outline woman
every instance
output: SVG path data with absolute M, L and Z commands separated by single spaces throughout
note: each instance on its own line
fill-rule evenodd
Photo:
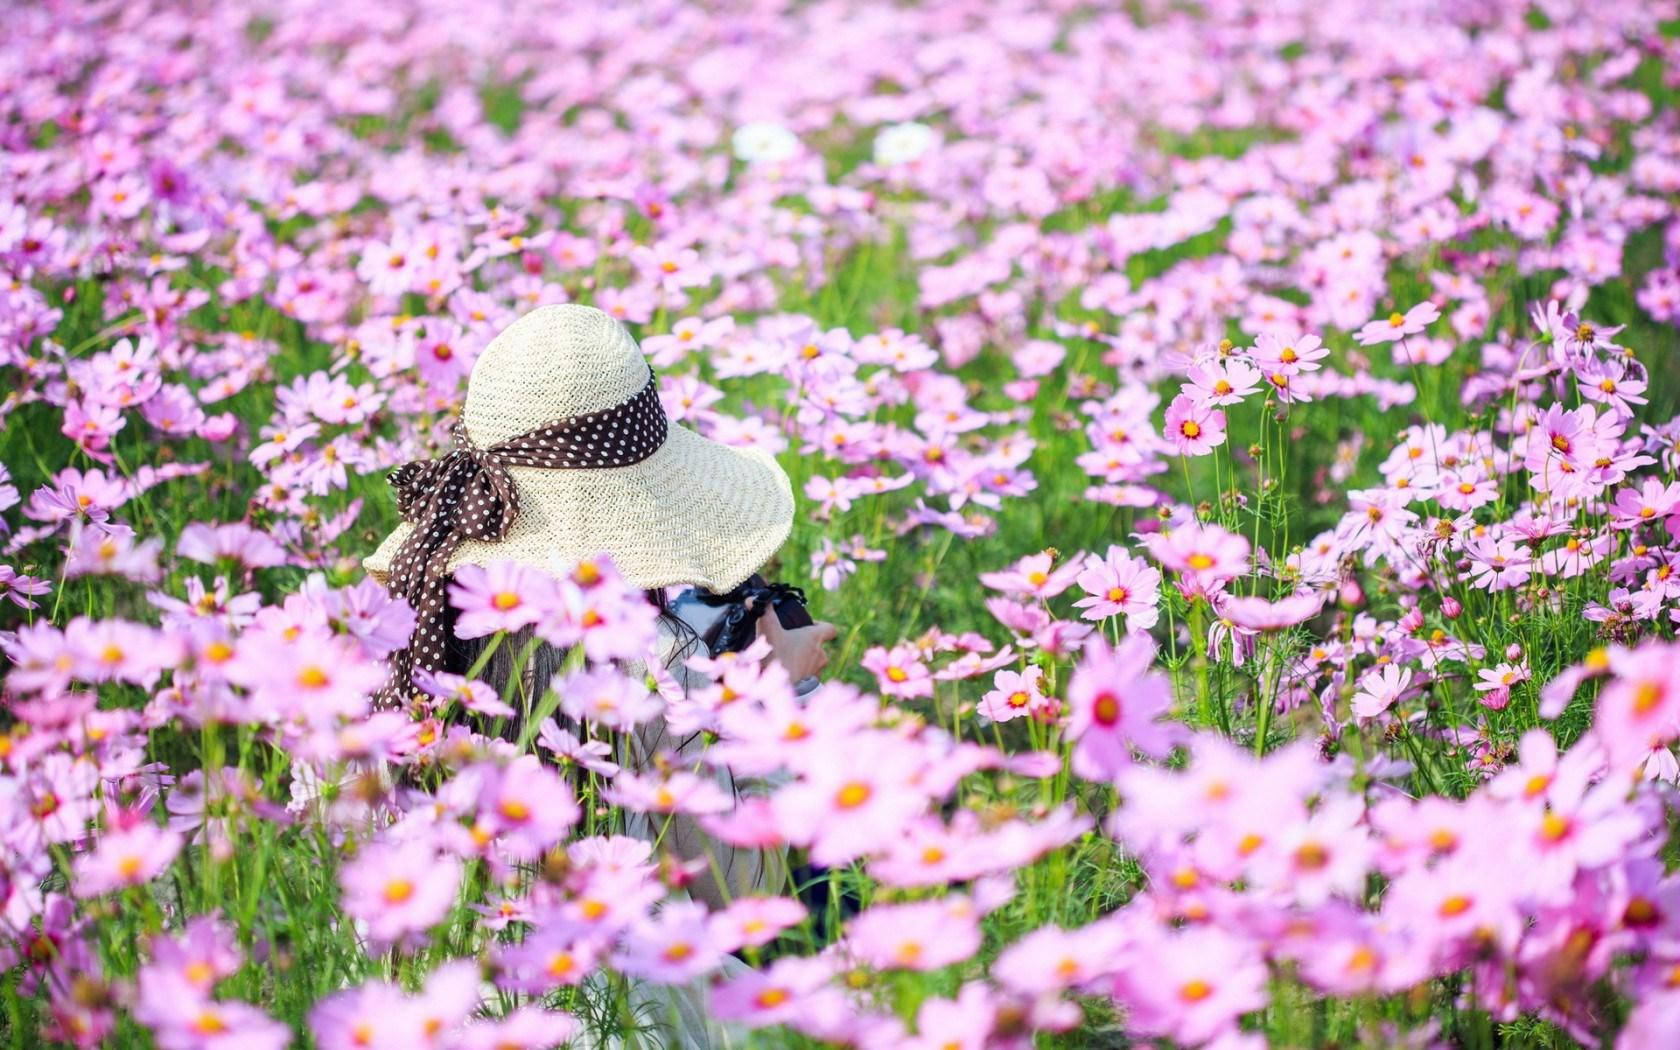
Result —
M 723 446 L 667 421 L 655 380 L 636 342 L 617 321 L 597 309 L 568 304 L 542 307 L 520 318 L 495 338 L 474 364 L 453 450 L 436 460 L 406 464 L 391 475 L 404 521 L 364 563 L 370 572 L 414 606 L 419 618 L 407 648 L 393 655 L 383 700 L 396 704 L 411 700 L 416 670 L 463 672 L 476 664 L 481 645 L 454 638 L 447 596 L 451 576 L 460 566 L 512 561 L 559 575 L 604 552 L 628 582 L 645 590 L 661 612 L 661 659 L 685 688 L 699 684 L 684 660 L 703 649 L 693 625 L 672 612 L 665 588 L 693 585 L 722 594 L 743 582 L 777 553 L 792 526 L 793 502 L 790 481 L 772 457 L 760 451 Z M 634 819 L 626 829 L 684 860 L 706 860 L 706 870 L 689 891 L 713 907 L 748 892 L 782 892 L 787 878 L 779 857 L 731 848 L 708 837 L 690 821 L 679 817 L 668 827 Z M 815 675 L 827 663 L 823 646 L 836 633 L 829 623 L 784 630 L 771 613 L 759 620 L 760 632 L 795 683 Z M 518 639 L 498 647 L 482 673 L 501 692 L 518 673 L 529 693 L 542 693 L 565 655 L 539 646 L 522 667 L 507 656 L 528 648 Z M 643 990 L 642 999 L 666 1007 L 683 1046 L 723 1045 L 726 1034 L 703 1017 L 697 997 L 678 992 L 665 996 Z M 658 722 L 623 740 L 632 767 L 662 754 L 693 764 L 704 742 L 697 736 L 673 741 Z

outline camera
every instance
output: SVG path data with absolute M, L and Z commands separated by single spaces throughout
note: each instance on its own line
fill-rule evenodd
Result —
M 788 629 L 811 626 L 814 622 L 808 611 L 805 596 L 801 589 L 784 583 L 765 581 L 761 575 L 754 574 L 733 590 L 720 594 L 696 587 L 681 596 L 717 610 L 716 615 L 700 634 L 701 639 L 713 655 L 744 650 L 755 639 L 758 619 L 768 610 L 773 610 L 781 626 Z

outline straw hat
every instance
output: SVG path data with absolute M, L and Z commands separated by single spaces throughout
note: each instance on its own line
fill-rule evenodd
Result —
M 506 467 L 517 489 L 518 513 L 504 541 L 464 540 L 448 559 L 448 569 L 511 560 L 561 575 L 582 559 L 605 552 L 630 584 L 643 589 L 690 583 L 720 592 L 732 589 L 759 568 L 784 544 L 792 523 L 793 501 L 789 478 L 767 452 L 721 445 L 673 423 L 656 451 L 631 465 L 600 468 Z M 637 343 L 613 317 L 592 307 L 563 303 L 528 312 L 499 334 L 482 353 L 471 372 L 462 419 L 473 446 L 481 450 L 563 419 L 605 411 L 630 401 L 649 384 L 651 372 Z M 385 583 L 397 552 L 414 528 L 406 520 L 363 562 L 369 573 Z

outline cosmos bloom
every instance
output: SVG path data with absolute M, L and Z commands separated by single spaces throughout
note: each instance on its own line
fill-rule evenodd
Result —
M 556 602 L 552 577 L 526 566 L 511 562 L 499 562 L 486 566 L 464 565 L 455 573 L 449 591 L 449 600 L 458 611 L 454 632 L 461 638 L 477 638 L 503 631 L 512 632 L 537 623 Z
M 1647 758 L 1653 746 L 1668 743 L 1680 735 L 1680 662 L 1675 661 L 1671 652 L 1660 643 L 1650 642 L 1635 649 L 1613 649 L 1608 657 L 1611 680 L 1603 687 L 1595 707 L 1594 734 L 1605 749 L 1611 769 L 1624 770 Z
M 413 676 L 414 685 L 421 691 L 445 703 L 459 704 L 463 710 L 491 717 L 509 717 L 516 713 L 514 708 L 501 699 L 485 682 L 455 674 L 419 669 Z
M 1484 536 L 1471 541 L 1465 549 L 1470 559 L 1469 582 L 1476 588 L 1497 591 L 1519 586 L 1530 577 L 1533 559 L 1526 549 L 1509 537 L 1495 538 Z
M 341 870 L 340 877 L 345 893 L 344 904 L 347 912 L 367 924 L 368 935 L 375 942 L 390 944 L 424 932 L 441 921 L 454 904 L 463 868 L 457 857 L 439 853 L 435 844 L 423 838 L 394 843 L 377 843 L 366 847 L 356 859 Z
M 656 917 L 634 924 L 626 933 L 620 949 L 614 956 L 614 964 L 628 973 L 661 983 L 675 984 L 691 980 L 717 968 L 725 958 L 708 925 L 706 908 L 698 903 L 674 901 L 663 906 Z
M 943 899 L 899 904 L 878 904 L 859 914 L 850 922 L 846 943 L 860 959 L 879 969 L 936 970 L 971 957 L 980 948 L 981 936 L 977 915 L 972 908 L 958 906 L 966 902 L 960 897 L 948 897 Z
M 1412 307 L 1403 314 L 1396 312 L 1386 318 L 1370 321 L 1357 332 L 1355 338 L 1362 345 L 1371 345 L 1398 341 L 1406 336 L 1421 332 L 1440 317 L 1440 311 L 1432 302 L 1426 301 Z
M 498 835 L 503 848 L 516 857 L 535 857 L 558 842 L 563 834 L 581 815 L 568 785 L 534 755 L 526 753 L 485 777 L 479 800 L 480 815 L 491 834 Z
M 1005 987 L 1024 994 L 1035 995 L 1084 985 L 1113 970 L 1126 959 L 1130 930 L 1118 923 L 1100 920 L 1078 929 L 1066 929 L 1052 925 L 1043 926 L 1028 933 L 1005 949 L 992 966 L 991 975 Z
M 1254 361 L 1261 373 L 1279 373 L 1291 376 L 1317 371 L 1328 352 L 1318 337 L 1305 334 L 1287 336 L 1272 332 L 1263 332 L 1255 338 Z
M 212 916 L 200 916 L 188 921 L 178 936 L 155 936 L 149 943 L 152 964 L 147 969 L 152 973 L 177 979 L 202 993 L 208 993 L 215 982 L 236 972 L 244 960 L 237 947 L 234 930 Z
M 799 924 L 806 916 L 804 905 L 799 901 L 785 897 L 744 897 L 732 901 L 723 911 L 713 913 L 709 921 L 712 936 L 723 950 L 734 951 L 744 946 L 760 947 L 771 942 L 783 931 Z
M 1325 591 L 1310 591 L 1291 595 L 1273 602 L 1256 596 L 1233 596 L 1224 598 L 1219 605 L 1220 614 L 1239 626 L 1258 631 L 1280 631 L 1303 623 L 1315 617 L 1323 607 L 1326 597 Z
M 1090 556 L 1075 581 L 1086 595 L 1074 603 L 1085 619 L 1100 620 L 1119 615 L 1125 616 L 1127 631 L 1145 631 L 1155 626 L 1159 617 L 1160 572 L 1142 559 L 1134 556 L 1118 545 L 1111 545 L 1103 557 Z
M 1477 681 L 1474 687 L 1477 691 L 1486 692 L 1501 690 L 1509 690 L 1514 684 L 1530 679 L 1531 673 L 1527 666 L 1522 664 L 1500 663 L 1494 667 L 1479 669 L 1477 673 Z
M 180 835 L 142 819 L 130 827 L 111 831 L 99 837 L 94 850 L 78 859 L 75 874 L 75 891 L 78 896 L 95 896 L 121 888 L 139 885 L 155 877 L 168 866 L 180 850 L 182 843 Z
M 1198 456 L 1207 454 L 1225 442 L 1225 413 L 1220 409 L 1197 405 L 1187 394 L 1179 394 L 1168 407 L 1165 420 L 1164 433 L 1167 444 L 1181 455 Z
M 1217 525 L 1191 521 L 1168 530 L 1145 536 L 1145 544 L 1165 568 L 1180 572 L 1192 584 L 1210 588 L 1248 572 L 1250 545 L 1246 539 Z
M 641 682 L 608 666 L 598 670 L 587 669 L 555 677 L 552 687 L 560 695 L 562 711 L 573 718 L 624 731 L 657 717 L 664 708 L 664 701 Z
M 322 1050 L 352 1050 L 363 1046 L 373 1050 L 395 1050 L 399 1047 L 421 1045 L 423 1038 L 421 1027 L 403 990 L 385 981 L 374 980 L 323 998 L 309 1012 L 310 1029 Z
M 868 731 L 854 735 L 846 747 L 813 752 L 798 781 L 778 790 L 771 798 L 772 811 L 785 840 L 810 844 L 812 860 L 825 865 L 841 864 L 886 845 L 903 823 L 926 808 L 926 794 L 914 783 L 923 761 L 911 745 L 885 733 Z
M 1263 963 L 1243 941 L 1215 926 L 1175 932 L 1159 931 L 1147 944 L 1136 946 L 1136 961 L 1114 981 L 1114 994 L 1127 1007 L 1130 1024 L 1140 1033 L 1164 1036 L 1189 1045 L 1198 1045 L 1235 1027 L 1238 1017 L 1264 1004 L 1267 973 Z
M 1322 802 L 1305 821 L 1292 821 L 1272 841 L 1256 852 L 1247 869 L 1259 889 L 1287 896 L 1308 907 L 1319 906 L 1334 895 L 1356 900 L 1362 892 L 1373 861 L 1374 851 L 1364 824 L 1365 806 L 1356 799 L 1338 798 Z
M 898 645 L 889 650 L 878 646 L 866 651 L 860 666 L 876 675 L 878 685 L 883 695 L 904 698 L 933 695 L 933 682 L 930 672 L 915 649 L 908 645 Z
M 1407 695 L 1413 680 L 1413 670 L 1390 663 L 1369 671 L 1360 679 L 1358 689 L 1351 701 L 1351 707 L 1354 714 L 1361 718 L 1375 718 Z
M 1663 522 L 1680 507 L 1680 482 L 1671 482 L 1665 485 L 1659 478 L 1646 478 L 1638 489 L 1626 487 L 1619 490 L 1613 503 L 1611 522 L 1613 528 L 1627 530 L 1643 524 Z
M 1075 742 L 1074 765 L 1081 775 L 1097 779 L 1110 779 L 1131 760 L 1132 748 L 1155 756 L 1163 755 L 1172 742 L 1172 734 L 1156 720 L 1170 710 L 1172 695 L 1170 680 L 1150 670 L 1155 653 L 1154 642 L 1146 635 L 1129 635 L 1113 650 L 1099 639 L 1089 644 L 1069 681 L 1067 737 Z
M 292 1029 L 247 1003 L 224 1000 L 213 1000 L 192 990 L 190 985 L 163 972 L 146 968 L 139 974 L 140 1000 L 134 1008 L 135 1018 L 149 1028 L 156 1043 L 163 1050 L 239 1050 L 246 1047 L 256 1050 L 285 1050 L 292 1042 Z
M 1262 371 L 1245 361 L 1233 358 L 1224 360 L 1197 364 L 1191 367 L 1183 393 L 1196 404 L 1228 407 L 1240 403 L 1259 389 L 1263 379 Z
M 539 928 L 520 942 L 503 946 L 497 953 L 497 963 L 503 974 L 499 984 L 505 989 L 528 992 L 547 992 L 562 987 L 579 985 L 595 971 L 606 944 L 591 931 L 560 924 Z
M 1061 593 L 1070 587 L 1082 569 L 1075 560 L 1053 568 L 1055 552 L 1046 551 L 1024 557 L 1007 571 L 980 573 L 980 581 L 987 586 L 1011 596 L 1045 599 Z
M 784 1023 L 795 1017 L 815 1012 L 837 1017 L 846 1011 L 839 990 L 827 986 L 835 975 L 835 963 L 829 958 L 791 955 L 778 958 L 763 970 L 749 969 L 711 987 L 710 1004 L 717 1016 L 754 1028 Z
M 572 762 L 585 769 L 606 777 L 613 777 L 619 770 L 619 766 L 610 760 L 612 750 L 610 745 L 600 740 L 581 741 L 572 733 L 561 728 L 553 717 L 543 721 L 536 738 L 538 745 L 549 751 L 562 763 Z
M 984 695 L 976 709 L 979 714 L 994 722 L 1004 722 L 1035 713 L 1043 704 L 1045 699 L 1040 690 L 1041 668 L 1034 666 L 1020 672 L 1000 669 L 994 677 L 993 689 Z
M 463 1028 L 455 1044 L 463 1050 L 547 1050 L 570 1041 L 580 1028 L 576 1018 L 569 1014 L 535 1005 L 519 1006 L 499 1019 L 474 1019 Z

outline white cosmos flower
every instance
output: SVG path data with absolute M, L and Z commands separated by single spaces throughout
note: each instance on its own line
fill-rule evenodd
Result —
M 938 139 L 937 133 L 928 125 L 918 122 L 903 122 L 886 127 L 876 137 L 873 148 L 873 157 L 876 164 L 885 167 L 889 167 L 909 163 L 922 156 L 935 145 Z
M 735 131 L 732 138 L 733 151 L 738 158 L 750 164 L 775 163 L 789 159 L 799 151 L 800 140 L 784 126 L 768 122 L 754 122 L 742 126 Z

